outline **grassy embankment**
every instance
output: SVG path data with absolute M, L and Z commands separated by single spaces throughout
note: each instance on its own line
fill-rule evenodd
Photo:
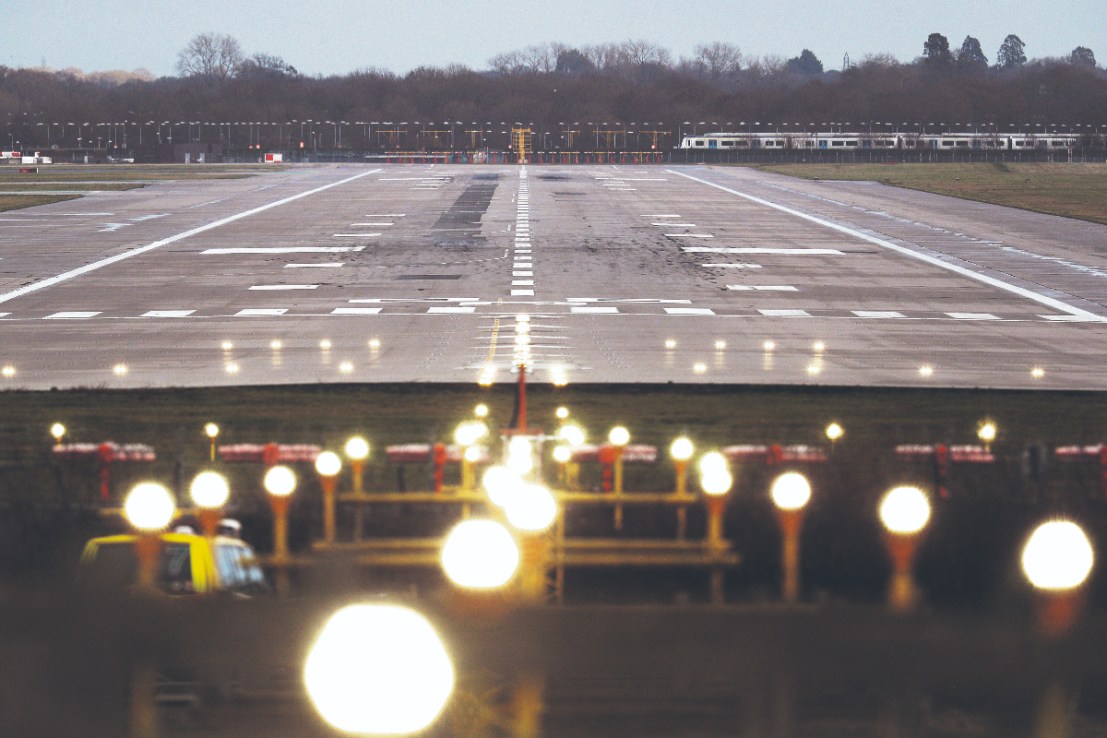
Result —
M 809 179 L 878 181 L 885 184 L 967 199 L 1107 224 L 1107 163 L 1074 163 L 1070 164 L 1034 163 L 959 163 L 953 164 L 791 164 L 760 166 L 764 170 Z

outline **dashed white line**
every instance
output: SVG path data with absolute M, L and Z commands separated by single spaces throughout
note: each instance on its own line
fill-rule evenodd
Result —
M 799 309 L 759 309 L 758 312 L 766 317 L 811 317 L 809 313 L 805 310 Z
M 331 315 L 346 315 L 350 316 L 359 315 L 377 315 L 381 312 L 382 308 L 339 307 L 332 310 Z
M 797 287 L 790 285 L 726 285 L 728 290 L 737 291 L 777 291 L 792 292 L 799 291 Z
M 157 318 L 183 318 L 188 317 L 195 313 L 195 310 L 151 310 L 143 313 L 142 317 Z
M 535 292 L 531 289 L 512 289 L 510 292 L 511 296 L 534 296 Z
M 747 263 L 706 263 L 699 265 L 704 268 L 721 268 L 744 269 L 759 269 L 763 268 L 761 264 Z
M 327 263 L 293 263 L 285 264 L 283 268 L 287 269 L 304 268 L 340 268 L 344 266 L 345 262 L 329 262 Z
M 284 315 L 289 308 L 249 308 L 238 311 L 235 315 L 237 317 L 275 317 Z
M 571 309 L 571 313 L 576 314 L 615 314 L 619 313 L 619 309 L 616 307 L 602 306 L 573 306 Z
M 333 238 L 374 238 L 383 235 L 379 232 L 366 232 L 364 233 L 339 233 L 333 234 Z
M 666 233 L 665 236 L 673 238 L 698 238 L 709 239 L 716 237 L 712 234 L 686 233 Z
M 161 247 L 256 214 L 353 181 L 383 171 L 376 169 L 365 172 L 257 207 L 212 222 L 151 243 L 144 246 L 103 259 L 0 295 L 0 304 L 20 296 L 52 286 L 115 263 L 143 254 Z
M 906 317 L 902 312 L 896 311 L 883 311 L 861 310 L 853 310 L 852 314 L 860 318 L 885 319 L 901 319 Z
M 999 320 L 999 318 L 993 314 L 987 313 L 961 312 L 946 312 L 945 314 L 951 318 L 959 320 Z
M 101 314 L 102 311 L 61 311 L 45 316 L 48 319 L 87 319 L 95 317 Z
M 681 316 L 702 316 L 715 315 L 715 310 L 703 308 L 673 308 L 667 307 L 663 309 L 668 315 Z
M 845 255 L 841 250 L 828 248 L 777 248 L 755 247 L 702 247 L 690 246 L 688 247 L 681 247 L 683 252 L 690 253 L 744 254 L 773 255 L 803 255 L 807 256 L 818 255 Z

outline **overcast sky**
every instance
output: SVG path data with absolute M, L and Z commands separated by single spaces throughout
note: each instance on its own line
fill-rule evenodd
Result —
M 867 54 L 889 53 L 906 62 L 918 56 L 929 32 L 943 33 L 957 49 L 967 34 L 978 38 L 990 62 L 1007 33 L 1022 37 L 1029 57 L 1066 56 L 1077 46 L 1091 47 L 1101 65 L 1107 62 L 1107 27 L 1102 0 L 1009 0 L 989 3 L 960 0 L 897 1 L 855 0 L 778 0 L 771 2 L 612 0 L 463 0 L 309 0 L 187 0 L 183 2 L 136 2 L 132 0 L 37 0 L 33 12 L 0 42 L 0 64 L 15 67 L 79 68 L 88 71 L 144 68 L 159 76 L 174 74 L 176 55 L 194 35 L 208 31 L 236 36 L 247 55 L 262 52 L 280 56 L 307 75 L 343 74 L 369 66 L 403 73 L 421 65 L 440 66 L 457 63 L 484 70 L 492 55 L 550 41 L 579 46 L 641 38 L 667 48 L 675 57 L 690 56 L 697 44 L 724 41 L 738 45 L 747 56 L 796 56 L 804 47 L 812 50 L 828 69 L 839 69 L 846 52 L 855 63 Z

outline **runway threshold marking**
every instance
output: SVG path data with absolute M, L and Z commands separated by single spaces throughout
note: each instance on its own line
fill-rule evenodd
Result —
M 375 169 L 315 188 L 196 227 L 132 250 L 111 256 L 0 295 L 0 304 L 21 296 L 47 288 L 110 265 L 141 255 L 159 248 L 269 210 L 382 171 L 382 169 Z
M 1107 318 L 1029 289 L 972 270 L 966 267 L 944 261 L 939 258 L 898 245 L 891 242 L 801 211 L 697 177 L 674 170 L 666 170 L 667 172 L 779 211 L 853 237 L 922 262 L 960 275 L 1047 306 L 1080 320 L 1099 322 L 1107 322 Z

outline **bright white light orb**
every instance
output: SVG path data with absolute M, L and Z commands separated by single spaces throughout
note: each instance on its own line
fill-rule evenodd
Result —
M 279 497 L 286 497 L 292 494 L 296 485 L 296 477 L 293 471 L 289 468 L 285 466 L 274 466 L 268 470 L 264 477 L 263 486 L 269 494 Z
M 156 532 L 166 529 L 176 510 L 176 505 L 172 495 L 167 488 L 160 484 L 146 481 L 135 486 L 127 496 L 124 503 L 124 515 L 133 527 L 143 532 Z
M 690 439 L 686 437 L 679 437 L 673 441 L 670 447 L 670 454 L 672 458 L 678 461 L 688 461 L 694 453 L 694 446 Z
M 455 585 L 466 588 L 486 590 L 500 588 L 509 582 L 517 570 L 520 560 L 519 548 L 512 535 L 504 525 L 495 521 L 483 519 L 469 519 L 459 523 L 446 535 L 441 552 L 441 561 L 445 574 Z
M 616 426 L 610 430 L 608 439 L 614 446 L 625 446 L 629 443 L 630 437 L 629 431 L 624 426 Z
M 833 442 L 839 440 L 844 434 L 844 429 L 838 422 L 832 422 L 825 428 L 825 434 L 827 438 Z
M 926 494 L 916 487 L 902 486 L 891 490 L 884 496 L 879 509 L 880 518 L 887 529 L 894 534 L 909 535 L 917 533 L 925 527 L 930 517 L 931 508 Z
M 66 433 L 66 429 L 64 425 L 60 423 L 54 423 L 50 429 L 50 433 L 55 439 L 60 440 Z
M 699 469 L 702 475 L 706 475 L 716 471 L 728 471 L 728 462 L 725 456 L 716 450 L 705 454 L 700 458 L 699 465 Z
M 802 509 L 809 502 L 811 495 L 811 489 L 808 480 L 801 474 L 797 472 L 786 472 L 775 479 L 771 486 L 771 496 L 775 505 L 782 510 L 791 511 Z
M 558 430 L 558 437 L 572 447 L 578 447 L 584 444 L 586 436 L 583 430 L 578 426 L 570 424 L 562 427 Z
M 214 471 L 203 471 L 196 476 L 190 485 L 190 496 L 195 504 L 200 508 L 215 509 L 223 507 L 229 498 L 229 484 L 224 476 Z
M 555 521 L 558 510 L 557 502 L 550 490 L 539 484 L 524 484 L 515 495 L 510 496 L 505 511 L 507 517 L 512 526 L 526 532 L 535 533 L 547 530 Z
M 336 453 L 329 451 L 323 451 L 316 457 L 315 464 L 315 468 L 318 474 L 327 477 L 332 477 L 336 475 L 340 472 L 342 464 L 341 460 Z
M 552 455 L 554 461 L 560 464 L 564 464 L 570 461 L 572 456 L 572 452 L 568 445 L 559 445 L 554 448 Z
M 701 488 L 706 495 L 713 496 L 721 496 L 727 494 L 731 489 L 733 482 L 733 477 L 728 471 L 715 469 L 701 475 Z
M 1034 587 L 1045 590 L 1062 591 L 1077 588 L 1085 582 L 1094 565 L 1094 553 L 1090 542 L 1083 530 L 1075 523 L 1063 520 L 1057 520 L 1040 524 L 1031 535 L 1024 546 L 1021 561 L 1024 573 Z
M 454 667 L 440 636 L 422 615 L 406 607 L 384 604 L 362 604 L 343 607 L 327 621 L 308 654 L 304 667 L 304 681 L 310 699 L 321 716 L 335 728 L 351 733 L 381 735 L 405 735 L 420 732 L 436 720 L 452 694 L 455 681 Z
M 362 461 L 368 457 L 370 452 L 370 447 L 368 442 L 363 438 L 359 436 L 354 436 L 348 439 L 344 447 L 344 451 L 348 458 L 355 461 Z
M 482 478 L 482 485 L 485 489 L 491 502 L 500 507 L 504 507 L 510 498 L 523 484 L 520 476 L 505 466 L 493 466 L 488 468 Z
M 519 476 L 524 476 L 532 471 L 534 467 L 534 460 L 531 444 L 529 440 L 520 436 L 517 436 L 511 439 L 508 448 L 508 458 L 506 464 L 509 470 Z

